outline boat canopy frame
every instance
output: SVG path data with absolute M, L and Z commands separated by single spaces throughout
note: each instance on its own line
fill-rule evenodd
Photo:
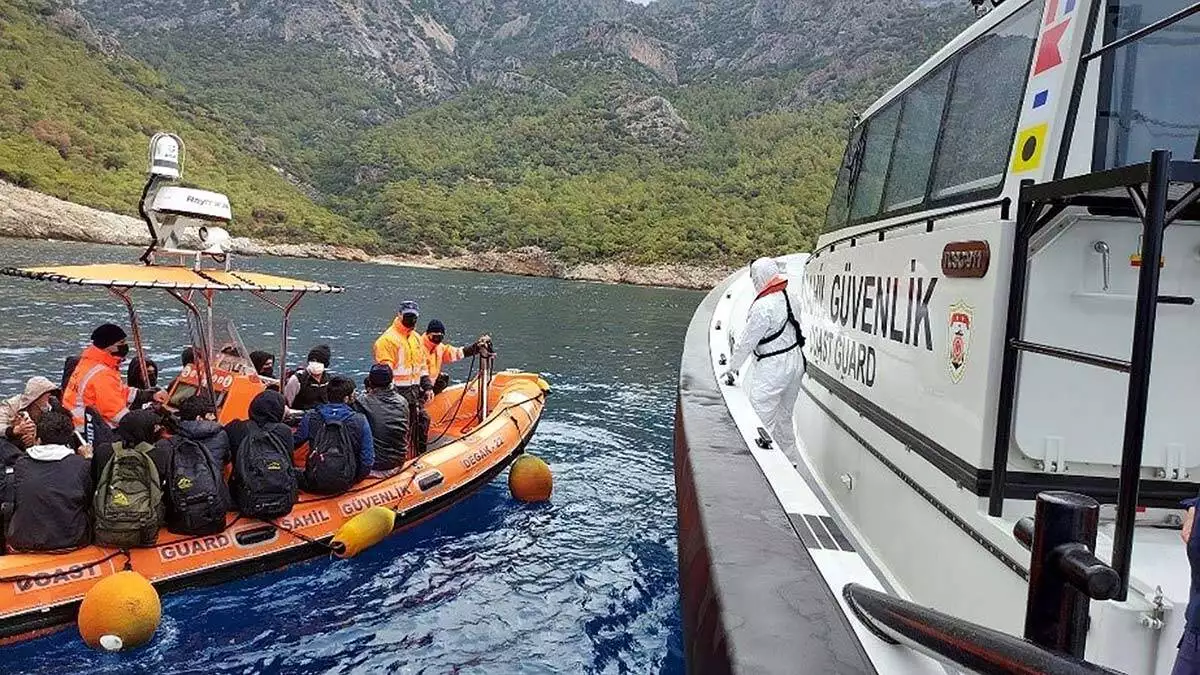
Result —
M 146 360 L 138 315 L 131 293 L 134 288 L 153 288 L 163 290 L 184 307 L 198 329 L 194 335 L 202 344 L 196 345 L 207 358 L 202 359 L 204 370 L 204 387 L 212 399 L 217 400 L 213 390 L 212 363 L 214 343 L 212 317 L 213 300 L 217 292 L 238 291 L 247 292 L 281 311 L 282 321 L 280 353 L 277 360 L 281 365 L 281 375 L 286 372 L 291 313 L 307 293 L 343 293 L 342 287 L 255 273 L 224 270 L 205 270 L 200 268 L 135 264 L 102 264 L 25 269 L 8 267 L 0 269 L 0 275 L 39 281 L 105 288 L 126 306 L 139 366 L 146 373 Z M 271 297 L 271 293 L 288 293 L 288 300 L 281 302 Z M 196 302 L 197 293 L 203 300 L 204 312 Z
M 1158 304 L 1195 305 L 1194 297 L 1160 295 L 1160 265 L 1166 228 L 1179 219 L 1200 220 L 1200 160 L 1173 161 L 1169 150 L 1154 150 L 1148 162 L 1037 184 L 1030 180 L 1022 181 L 1017 206 L 1016 227 L 1010 283 L 988 511 L 990 516 L 1001 517 L 1006 490 L 1008 461 L 1014 430 L 1018 372 L 1023 351 L 1126 373 L 1128 378 L 1112 563 L 1122 582 L 1116 600 L 1125 600 L 1129 584 L 1136 513 L 1138 502 Z M 1126 360 L 1027 341 L 1023 337 L 1032 238 L 1070 207 L 1084 207 L 1092 213 L 1133 215 L 1141 222 L 1142 236 L 1130 359 Z

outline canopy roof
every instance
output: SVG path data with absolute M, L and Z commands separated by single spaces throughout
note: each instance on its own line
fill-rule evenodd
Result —
M 115 288 L 153 288 L 186 290 L 341 293 L 342 287 L 244 271 L 200 270 L 176 266 L 152 266 L 136 264 L 95 264 L 87 265 L 28 268 L 23 269 L 11 267 L 0 269 L 1 275 L 58 283 Z

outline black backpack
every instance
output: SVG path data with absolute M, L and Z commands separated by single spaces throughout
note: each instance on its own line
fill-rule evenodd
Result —
M 287 515 L 292 509 L 297 497 L 297 482 L 292 463 L 292 453 L 280 439 L 254 422 L 248 422 L 251 427 L 237 449 L 234 465 L 234 497 L 240 512 L 246 516 L 269 520 Z
M 319 494 L 331 495 L 344 493 L 353 485 L 357 472 L 357 450 L 352 441 L 350 431 L 345 422 L 337 420 L 326 421 L 318 415 L 314 415 L 317 426 L 311 435 L 304 473 L 304 486 L 307 491 Z
M 222 469 L 203 446 L 193 439 L 179 435 L 173 445 L 167 479 L 167 527 L 172 533 L 196 536 L 216 534 L 225 529 L 225 515 L 230 505 L 228 491 L 224 483 Z
M 6 549 L 6 531 L 15 507 L 15 466 L 18 455 L 6 456 L 4 442 L 0 440 L 0 555 L 3 555 Z

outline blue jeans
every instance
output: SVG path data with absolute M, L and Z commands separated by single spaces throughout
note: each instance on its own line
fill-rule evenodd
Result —
M 1177 658 L 1172 671 L 1172 675 L 1200 675 L 1200 632 L 1188 627 L 1184 632 L 1179 642 Z

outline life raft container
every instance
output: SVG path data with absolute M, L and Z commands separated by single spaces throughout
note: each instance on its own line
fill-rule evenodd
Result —
M 210 536 L 186 537 L 161 530 L 155 547 L 123 551 L 93 546 L 62 554 L 13 554 L 0 556 L 0 645 L 34 637 L 74 622 L 83 595 L 100 580 L 128 567 L 144 575 L 161 593 L 238 578 L 329 552 L 328 543 L 342 524 L 370 507 L 383 506 L 397 510 L 394 532 L 440 512 L 488 482 L 522 452 L 533 434 L 543 410 L 548 386 L 537 374 L 506 371 L 495 374 L 488 389 L 487 419 L 478 423 L 479 380 L 445 390 L 426 406 L 431 420 L 431 451 L 412 461 L 397 475 L 382 479 L 368 478 L 341 495 L 326 497 L 302 493 L 292 513 L 271 523 L 230 514 L 225 531 Z

